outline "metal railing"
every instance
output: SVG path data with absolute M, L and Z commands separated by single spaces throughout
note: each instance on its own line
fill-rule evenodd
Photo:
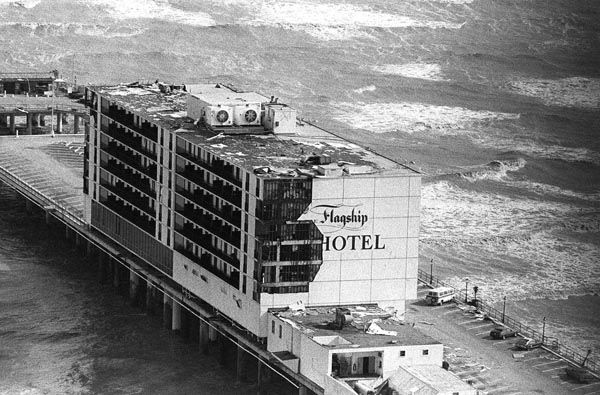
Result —
M 600 361 L 592 358 L 586 358 L 584 353 L 571 347 L 561 343 L 557 338 L 545 335 L 538 330 L 531 327 L 495 308 L 484 300 L 478 297 L 475 304 L 477 309 L 488 317 L 509 327 L 525 337 L 533 339 L 542 343 L 544 347 L 561 356 L 575 364 L 580 366 L 585 362 L 585 367 L 596 374 L 600 374 Z M 436 287 L 442 286 L 454 289 L 455 293 L 455 300 L 459 302 L 463 302 L 468 299 L 467 290 L 464 289 L 460 290 L 447 283 L 444 282 L 423 270 L 418 269 L 418 280 L 429 286 Z

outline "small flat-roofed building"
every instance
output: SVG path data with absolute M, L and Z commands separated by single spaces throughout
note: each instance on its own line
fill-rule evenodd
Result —
M 389 377 L 388 382 L 389 388 L 395 391 L 399 395 L 478 395 L 477 389 L 463 381 L 458 377 L 452 373 L 436 365 L 412 365 L 410 366 L 401 366 L 394 374 Z
M 85 155 L 84 187 L 87 219 L 93 228 L 123 245 L 158 271 L 238 325 L 263 340 L 268 335 L 267 311 L 301 301 L 309 307 L 367 303 L 390 307 L 402 315 L 406 299 L 416 298 L 420 201 L 420 174 L 416 171 L 296 118 L 295 110 L 256 93 L 239 91 L 221 84 L 180 87 L 157 84 L 88 87 L 84 98 L 92 120 Z
M 441 367 L 443 356 L 443 345 L 439 342 L 399 320 L 394 313 L 382 309 L 374 305 L 359 306 L 307 308 L 299 311 L 291 309 L 278 312 L 272 311 L 269 315 L 269 331 L 267 341 L 268 350 L 276 355 L 285 355 L 286 359 L 283 363 L 323 387 L 327 388 L 328 376 L 352 386 L 355 381 L 365 380 L 386 379 L 395 373 L 401 365 L 424 365 Z

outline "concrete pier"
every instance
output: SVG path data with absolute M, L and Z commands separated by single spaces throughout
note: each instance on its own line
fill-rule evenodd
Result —
M 236 382 L 246 381 L 247 375 L 246 377 L 245 363 L 247 354 L 244 349 L 243 349 L 238 345 L 236 345 Z
M 129 294 L 130 304 L 133 306 L 137 305 L 138 294 L 140 282 L 140 277 L 133 272 L 131 270 L 129 273 Z
M 181 305 L 173 300 L 172 304 L 171 327 L 172 330 L 177 331 L 181 330 Z
M 209 341 L 210 343 L 209 334 L 209 327 L 207 323 L 201 320 L 200 319 L 199 330 L 199 339 L 200 351 L 205 354 L 209 354 Z
M 163 294 L 163 314 L 162 312 L 163 320 L 163 324 L 164 326 L 169 328 L 170 330 L 172 318 L 171 317 L 171 300 L 170 298 L 167 294 Z
M 122 270 L 120 266 L 117 262 L 114 262 L 113 273 L 113 286 L 118 289 L 119 289 L 121 284 L 121 270 Z

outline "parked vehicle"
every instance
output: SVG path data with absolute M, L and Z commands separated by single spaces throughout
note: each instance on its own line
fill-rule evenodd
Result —
M 443 303 L 452 301 L 455 295 L 454 289 L 449 287 L 439 287 L 430 290 L 426 296 L 426 301 L 431 305 L 442 305 Z
M 505 339 L 508 337 L 512 337 L 516 336 L 517 333 L 513 330 L 507 327 L 500 326 L 495 328 L 490 331 L 490 336 L 494 339 Z
M 530 350 L 536 348 L 542 347 L 542 343 L 543 342 L 528 338 L 524 338 L 517 341 L 516 346 L 518 349 L 525 350 Z

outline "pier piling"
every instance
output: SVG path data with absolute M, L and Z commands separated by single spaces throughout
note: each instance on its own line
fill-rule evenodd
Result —
M 139 278 L 134 272 L 130 271 L 129 274 L 129 294 L 130 304 L 134 307 L 137 303 L 138 294 L 139 288 L 139 282 L 140 284 Z
M 178 303 L 173 300 L 172 305 L 171 324 L 171 328 L 173 331 L 177 331 L 181 330 L 181 307 Z
M 207 323 L 201 320 L 200 319 L 199 328 L 199 339 L 200 351 L 204 354 L 208 354 L 209 352 L 209 327 Z

